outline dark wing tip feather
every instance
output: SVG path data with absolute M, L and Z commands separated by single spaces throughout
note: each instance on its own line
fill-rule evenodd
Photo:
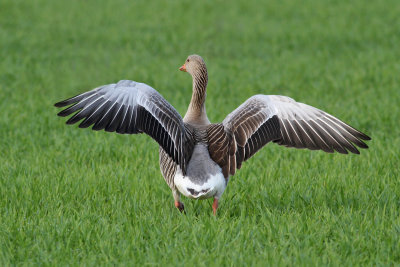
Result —
M 362 136 L 360 136 L 360 138 L 367 141 L 372 140 L 371 137 L 363 133 L 362 132 Z
M 86 97 L 91 96 L 92 96 L 99 90 L 93 90 L 80 94 L 74 96 L 59 102 L 55 103 L 54 106 L 60 108 L 60 107 L 64 107 L 72 104 L 80 102 L 80 101 Z
M 341 149 L 337 150 L 340 154 L 349 154 L 348 150 L 347 150 L 344 148 L 339 148 Z
M 81 122 L 81 125 L 80 123 L 78 127 L 81 128 L 87 128 L 91 125 L 83 125 Z
M 66 124 L 70 125 L 74 124 L 84 118 L 76 116 L 80 113 L 78 113 L 76 114 L 67 120 Z
M 97 125 L 95 123 L 91 129 L 94 131 L 99 131 L 103 129 L 104 128 L 102 128 Z
M 366 144 L 362 141 L 358 139 L 358 142 L 352 142 L 356 145 L 358 145 L 356 146 L 363 149 L 367 149 L 369 148 L 367 144 Z
M 69 115 L 66 111 L 66 110 L 67 109 L 63 110 L 56 114 L 58 115 L 56 116 L 65 117 Z
M 55 102 L 54 106 L 59 108 L 64 107 L 65 107 L 74 103 L 76 103 L 80 101 L 84 96 L 89 95 L 86 93 L 78 95 L 72 97 L 56 103 Z
M 54 106 L 60 108 L 65 106 L 68 104 L 65 104 L 65 100 L 63 101 L 61 101 L 54 104 Z
M 73 105 L 71 105 L 71 106 L 67 108 L 62 110 L 62 111 L 57 114 L 57 115 L 61 117 L 65 117 L 70 115 L 75 112 L 83 108 L 84 106 L 84 102 L 83 104 L 77 103 Z
M 362 140 L 367 141 L 371 140 L 371 137 L 370 137 L 362 132 L 354 128 L 353 129 L 357 131 L 357 134 L 355 136 L 355 140 L 349 140 L 351 139 L 347 140 L 350 141 L 358 148 L 364 149 L 368 149 L 369 148 L 367 144 L 362 141 Z M 353 152 L 355 154 L 360 154 L 360 153 L 356 148 L 356 151 L 350 151 Z M 352 134 L 351 131 L 350 134 Z M 349 127 L 351 127 L 350 125 Z
M 353 134 L 352 131 L 348 131 L 351 133 L 357 137 L 357 138 L 368 141 L 369 140 L 371 140 L 371 137 L 360 131 L 351 126 L 346 124 L 342 122 L 342 123 L 351 128 L 355 131 L 354 132 Z

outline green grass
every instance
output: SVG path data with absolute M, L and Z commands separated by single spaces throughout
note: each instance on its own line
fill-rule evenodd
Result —
M 256 0 L 236 1 L 170 1 L 160 2 L 119 0 L 113 1 L 26 1 L 2 0 L 0 6 L 0 265 L 135 265 L 203 266 L 274 265 L 396 265 L 400 263 L 400 195 L 399 172 L 400 148 L 400 48 L 399 21 L 400 6 L 397 0 L 379 1 L 269 1 L 263 4 Z M 221 200 L 218 217 L 212 216 L 211 200 L 199 201 L 183 199 L 188 214 L 182 215 L 174 208 L 172 196 L 159 171 L 157 145 L 147 136 L 126 136 L 80 129 L 64 125 L 65 119 L 58 118 L 53 103 L 97 86 L 125 79 L 144 82 L 154 87 L 184 115 L 191 95 L 191 77 L 178 71 L 188 54 L 202 54 L 209 68 L 207 110 L 211 122 L 222 121 L 226 115 L 253 94 L 282 94 L 326 110 L 371 136 L 370 148 L 359 156 L 290 149 L 270 144 L 245 164 L 231 180 Z

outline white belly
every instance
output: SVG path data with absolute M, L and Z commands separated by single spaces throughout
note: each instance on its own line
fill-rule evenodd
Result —
M 227 182 L 222 174 L 222 170 L 210 157 L 206 146 L 201 144 L 195 146 L 193 154 L 186 171 L 186 176 L 183 176 L 182 172 L 179 167 L 174 177 L 174 182 L 178 190 L 187 197 L 203 199 L 213 197 L 219 199 L 226 187 Z

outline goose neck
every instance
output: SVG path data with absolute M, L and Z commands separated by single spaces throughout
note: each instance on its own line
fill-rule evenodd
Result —
M 196 72 L 192 75 L 193 79 L 193 86 L 192 97 L 189 106 L 188 111 L 186 115 L 187 119 L 208 122 L 208 119 L 206 113 L 205 106 L 206 94 L 206 90 L 208 79 L 207 71 L 205 68 L 201 68 Z
M 208 81 L 208 77 L 206 69 L 203 68 L 193 74 L 193 86 L 192 97 L 190 105 L 193 107 L 191 108 L 200 109 L 205 106 L 204 105 L 206 97 L 206 89 Z

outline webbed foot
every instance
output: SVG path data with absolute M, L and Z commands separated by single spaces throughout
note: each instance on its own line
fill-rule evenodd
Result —
M 183 203 L 179 201 L 175 201 L 175 207 L 179 209 L 180 212 L 185 213 L 184 206 L 184 204 Z

